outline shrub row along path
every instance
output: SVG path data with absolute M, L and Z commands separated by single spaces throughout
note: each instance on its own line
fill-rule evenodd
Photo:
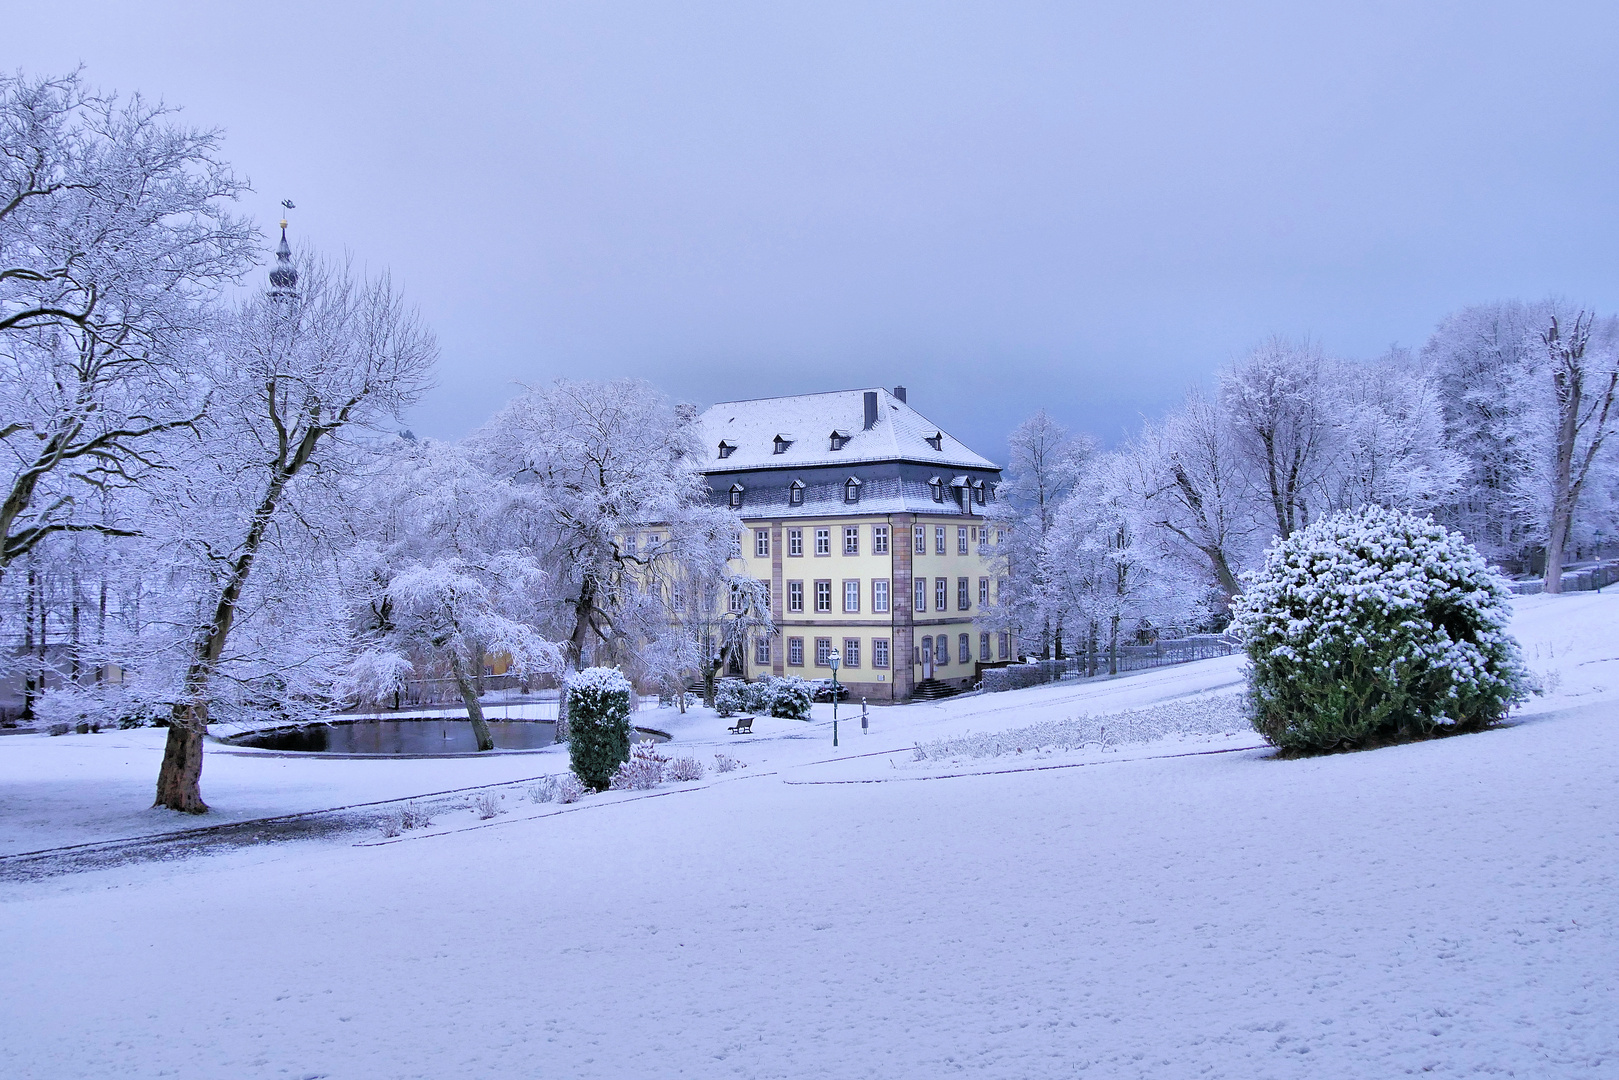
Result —
M 1147 758 L 1146 753 L 1223 749 L 1215 740 L 972 764 L 1018 770 L 931 783 L 785 784 L 949 771 L 948 763 L 907 761 L 903 744 L 983 731 L 985 718 L 938 713 L 902 735 L 848 733 L 835 761 L 822 723 L 772 728 L 752 743 L 705 732 L 696 714 L 668 749 L 730 750 L 750 765 L 677 797 L 603 796 L 597 812 L 536 808 L 547 816 L 396 843 L 313 842 L 236 848 L 205 859 L 136 863 L 0 887 L 0 977 L 10 989 L 0 1073 L 8 1076 L 701 1077 L 1361 1077 L 1405 1074 L 1606 1077 L 1619 1059 L 1618 710 L 1619 597 L 1584 595 L 1521 602 L 1517 626 L 1532 668 L 1558 686 L 1507 729 L 1384 750 L 1287 762 L 1256 751 Z M 1119 679 L 1103 712 L 1151 705 L 1165 688 Z M 151 992 L 155 956 L 168 983 L 207 988 L 206 1000 Z M 1005 727 L 1056 719 L 1034 700 Z M 1027 768 L 1096 759 L 1107 768 Z M 913 723 L 887 709 L 878 724 Z

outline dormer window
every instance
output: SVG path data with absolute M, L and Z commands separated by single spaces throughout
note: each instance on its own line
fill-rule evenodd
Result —
M 844 489 L 844 498 L 846 503 L 858 503 L 862 481 L 855 477 L 851 477 L 845 482 Z
M 943 436 L 942 431 L 936 431 L 933 435 L 927 436 L 925 440 L 934 451 L 942 451 Z
M 834 430 L 830 433 L 829 440 L 829 447 L 831 451 L 840 451 L 850 439 L 850 435 L 847 431 L 839 430 Z
M 777 434 L 773 441 L 773 453 L 777 455 L 785 453 L 795 440 L 790 435 L 782 434 Z
M 799 506 L 803 504 L 805 486 L 803 482 L 795 479 L 789 486 L 788 493 L 790 506 Z
M 723 459 L 728 458 L 737 449 L 736 445 L 722 439 L 718 445 L 718 458 Z
M 972 485 L 973 499 L 977 504 L 982 505 L 986 504 L 986 485 L 981 479 L 974 481 Z
M 935 476 L 928 481 L 933 501 L 940 503 L 944 502 L 944 483 L 942 478 Z
M 729 506 L 734 509 L 740 508 L 743 504 L 743 499 L 744 487 L 739 483 L 734 483 L 729 490 Z

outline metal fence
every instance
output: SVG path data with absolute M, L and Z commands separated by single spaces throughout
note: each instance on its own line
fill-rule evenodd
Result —
M 1565 570 L 1562 575 L 1561 587 L 1563 592 L 1592 591 L 1619 582 L 1619 560 L 1601 562 L 1594 565 Z M 1544 592 L 1543 578 L 1524 581 L 1513 581 L 1507 584 L 1513 595 L 1535 595 Z
M 1113 666 L 1108 651 L 1099 650 L 1094 656 L 1083 654 L 1058 660 L 1044 660 L 983 670 L 982 687 L 985 691 L 999 691 L 1109 673 Z M 1162 640 L 1152 644 L 1119 646 L 1116 651 L 1116 667 L 1119 672 L 1133 671 L 1229 655 L 1238 647 L 1229 639 L 1220 635 L 1195 635 L 1186 637 Z

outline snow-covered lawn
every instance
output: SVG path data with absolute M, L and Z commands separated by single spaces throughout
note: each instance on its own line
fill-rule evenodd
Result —
M 846 719 L 834 754 L 826 705 L 812 723 L 759 719 L 755 738 L 731 737 L 712 714 L 657 714 L 677 736 L 669 752 L 735 754 L 749 767 L 690 784 L 520 809 L 486 822 L 467 811 L 386 844 L 379 832 L 0 885 L 1 1076 L 426 1077 L 874 1076 L 1384 1077 L 1418 1073 L 1545 1077 L 1619 1074 L 1619 595 L 1522 598 L 1514 628 L 1549 692 L 1506 729 L 1407 747 L 1291 762 L 1271 761 L 1253 736 L 1209 731 L 1145 743 L 914 762 L 914 744 L 1226 696 L 1240 687 L 1240 662 L 1217 660 L 1104 681 L 872 711 L 871 734 Z M 156 732 L 0 739 L 0 825 L 8 852 L 150 830 Z M 203 791 L 225 817 L 287 812 L 512 780 L 562 769 L 564 753 L 385 762 L 212 754 Z

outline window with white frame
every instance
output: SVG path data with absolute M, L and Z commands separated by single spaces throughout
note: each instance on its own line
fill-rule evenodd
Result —
M 857 503 L 859 500 L 862 483 L 858 478 L 851 477 L 845 482 L 844 489 L 844 498 L 846 503 Z
M 815 665 L 819 667 L 830 667 L 830 654 L 832 647 L 832 639 L 828 637 L 815 638 Z
M 872 611 L 879 614 L 888 613 L 890 609 L 890 583 L 888 578 L 873 578 L 872 585 Z
M 842 666 L 852 669 L 861 667 L 861 640 L 857 638 L 844 638 L 843 641 Z
M 1008 579 L 1005 577 L 1000 577 L 996 579 L 996 603 L 1004 603 L 1006 599 L 1008 587 Z
M 803 530 L 799 528 L 789 528 L 788 533 L 788 547 L 787 556 L 792 557 L 801 557 L 803 553 Z
M 770 556 L 770 529 L 754 529 L 754 535 L 755 557 L 766 558 Z
M 936 611 L 948 611 L 948 597 L 949 579 L 944 577 L 935 578 L 934 598 Z
M 803 504 L 805 486 L 801 481 L 795 480 L 789 485 L 788 491 L 789 497 L 789 505 L 798 506 Z
M 843 531 L 843 555 L 859 555 L 859 536 L 860 530 L 858 526 L 844 526 Z
M 787 664 L 791 666 L 803 666 L 804 660 L 804 639 L 800 637 L 788 637 L 787 642 Z
M 978 601 L 980 610 L 989 606 L 989 577 L 979 577 L 978 582 Z
M 830 613 L 832 609 L 832 582 L 828 579 L 814 581 L 814 596 L 815 612 L 820 613 Z
M 842 582 L 843 598 L 843 613 L 858 613 L 860 609 L 860 604 L 862 587 L 859 579 L 847 579 Z
M 918 525 L 913 528 L 913 554 L 920 555 L 925 555 L 927 552 L 926 537 L 926 526 Z
M 889 555 L 889 526 L 880 525 L 872 527 L 872 555 Z
M 632 533 L 626 536 L 625 540 L 624 549 L 627 556 L 634 557 L 638 554 L 638 536 Z
M 745 609 L 745 595 L 742 589 L 733 584 L 729 590 L 729 610 L 733 613 L 742 613 Z
M 934 658 L 936 666 L 948 666 L 950 662 L 950 651 L 948 635 L 942 634 L 936 636 L 934 646 Z
M 990 637 L 989 632 L 980 632 L 979 657 L 981 662 L 990 662 L 992 659 Z
M 963 664 L 967 664 L 972 662 L 972 656 L 970 639 L 970 635 L 966 633 L 961 633 L 958 638 L 958 654 L 959 662 Z
M 997 647 L 998 659 L 1005 660 L 1009 658 L 1010 652 L 1009 634 L 1005 632 L 1000 632 L 997 636 Z
M 756 641 L 755 652 L 755 664 L 761 666 L 768 666 L 771 662 L 771 642 L 769 637 L 762 636 Z
M 787 582 L 787 611 L 794 613 L 802 613 L 804 609 L 804 582 L 797 580 Z
M 927 601 L 927 577 L 916 577 L 913 582 L 913 609 L 918 612 L 924 612 L 928 610 Z
M 957 609 L 961 611 L 970 610 L 970 578 L 960 576 L 957 580 Z
M 934 530 L 935 554 L 943 556 L 947 554 L 946 539 L 946 528 L 943 526 L 935 526 Z
M 829 556 L 831 548 L 830 543 L 830 528 L 815 528 L 814 533 L 814 555 L 819 556 Z
M 969 554 L 968 529 L 964 526 L 957 526 L 957 555 L 965 555 Z
M 731 508 L 740 508 L 743 504 L 743 498 L 744 488 L 738 483 L 732 485 L 729 491 L 729 504 Z
M 890 641 L 886 638 L 873 638 L 872 643 L 873 668 L 886 669 L 890 666 Z

